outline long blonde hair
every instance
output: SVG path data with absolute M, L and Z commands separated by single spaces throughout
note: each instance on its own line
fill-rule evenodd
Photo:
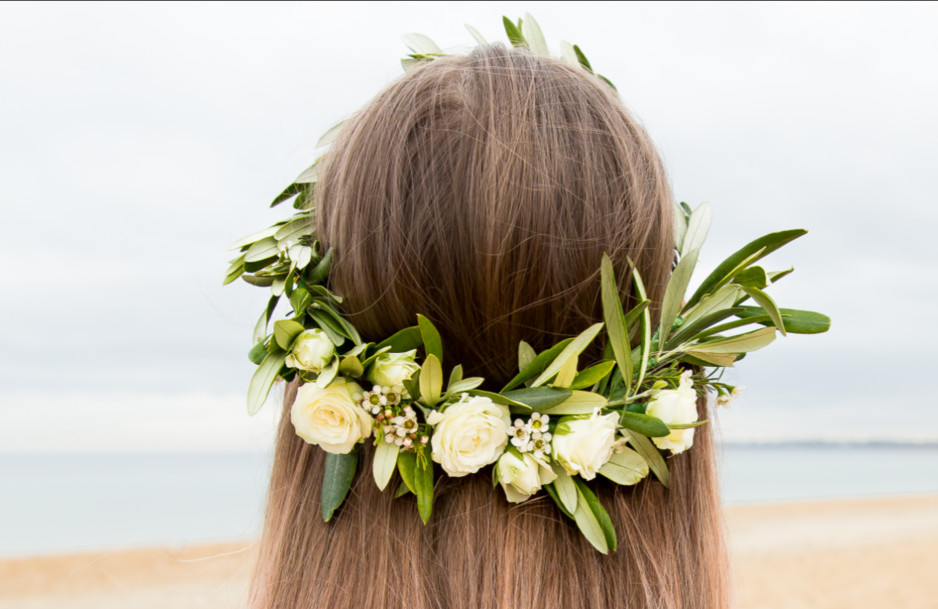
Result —
M 638 266 L 654 303 L 659 303 L 672 261 L 672 198 L 664 170 L 651 141 L 608 86 L 582 70 L 517 49 L 489 45 L 464 56 L 442 58 L 412 70 L 377 96 L 346 124 L 328 156 L 316 196 L 319 238 L 337 251 L 331 284 L 345 299 L 343 307 L 366 339 L 379 339 L 414 322 L 418 312 L 434 321 L 443 335 L 446 361 L 465 365 L 467 375 L 485 376 L 496 391 L 515 370 L 518 340 L 524 339 L 540 350 L 602 319 L 598 276 L 602 252 L 609 253 L 621 278 L 627 277 L 627 258 Z M 284 415 L 279 430 L 260 554 L 251 595 L 252 608 L 467 608 L 553 609 L 580 607 L 683 608 L 706 609 L 727 607 L 727 571 L 711 434 L 706 426 L 698 430 L 692 450 L 671 459 L 672 488 L 647 480 L 631 488 L 597 481 L 596 490 L 615 523 L 621 543 L 609 557 L 597 553 L 544 495 L 518 505 L 509 505 L 486 474 L 437 481 L 433 518 L 425 527 L 417 516 L 413 496 L 393 500 L 391 492 L 379 492 L 367 471 L 359 474 L 341 511 L 331 523 L 321 522 L 319 501 L 324 452 L 301 441 Z M 288 412 L 297 388 L 289 385 L 283 411 Z M 362 463 L 370 464 L 371 447 L 365 443 Z M 623 280 L 622 295 L 628 307 L 629 285 Z

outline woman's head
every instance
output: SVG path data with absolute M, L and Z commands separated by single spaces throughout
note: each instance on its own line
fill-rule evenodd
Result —
M 467 57 L 441 58 L 415 69 L 387 88 L 346 123 L 328 155 L 316 193 L 318 234 L 337 256 L 329 278 L 365 339 L 379 339 L 414 323 L 417 312 L 428 316 L 443 333 L 446 361 L 463 363 L 468 374 L 486 377 L 496 391 L 516 369 L 518 340 L 525 340 L 540 350 L 601 320 L 599 268 L 603 252 L 611 256 L 626 296 L 629 258 L 639 267 L 654 307 L 660 300 L 672 264 L 672 200 L 664 171 L 649 138 L 606 84 L 582 70 L 529 53 L 497 47 L 481 47 Z M 327 525 L 318 518 L 324 452 L 300 440 L 286 415 L 280 427 L 252 604 L 258 608 L 357 607 L 561 609 L 566 607 L 715 608 L 726 605 L 725 562 L 709 428 L 699 428 L 693 450 L 670 459 L 673 487 L 647 482 L 629 488 L 597 481 L 595 490 L 619 532 L 619 549 L 609 556 L 599 555 L 543 494 L 513 507 L 493 488 L 489 471 L 460 478 L 441 477 L 436 483 L 433 518 L 425 527 L 415 515 L 414 498 L 378 492 L 369 472 L 360 472 L 340 513 Z M 289 385 L 283 406 L 288 413 L 297 388 Z M 371 463 L 371 445 L 363 444 L 363 463 Z
M 441 58 L 416 69 L 386 89 L 347 123 L 327 159 L 318 194 L 318 235 L 337 251 L 331 282 L 345 299 L 344 308 L 366 337 L 383 337 L 414 323 L 417 312 L 426 315 L 440 327 L 448 352 L 470 372 L 503 384 L 516 370 L 517 341 L 524 339 L 540 350 L 601 320 L 599 270 L 602 253 L 609 253 L 624 279 L 628 256 L 635 261 L 656 301 L 672 261 L 672 198 L 661 163 L 646 133 L 627 112 L 609 86 L 584 70 L 518 50 L 482 46 L 468 56 Z

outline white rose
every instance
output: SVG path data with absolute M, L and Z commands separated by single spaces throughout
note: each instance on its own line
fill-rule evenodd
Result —
M 554 434 L 552 440 L 553 456 L 570 475 L 579 474 L 584 480 L 592 480 L 599 469 L 609 461 L 613 454 L 618 426 L 618 415 L 614 413 L 600 415 L 598 410 L 588 419 L 577 419 L 564 422 L 569 429 L 568 433 Z
M 330 363 L 335 353 L 335 346 L 323 330 L 317 328 L 304 331 L 297 336 L 291 352 L 286 358 L 285 363 L 289 367 L 315 372 L 319 372 Z
M 502 454 L 496 465 L 496 474 L 509 502 L 518 503 L 525 501 L 540 490 L 543 484 L 547 484 L 554 481 L 558 476 L 547 465 L 528 454 L 523 454 L 520 459 L 516 454 L 509 451 Z
M 354 396 L 362 393 L 362 388 L 357 384 L 342 377 L 337 377 L 324 390 L 313 384 L 305 384 L 299 387 L 295 400 L 291 408 L 291 421 L 298 435 L 309 444 L 318 445 L 327 452 L 335 454 L 345 454 L 350 452 L 356 443 L 370 436 L 372 428 L 373 418 L 355 401 Z
M 373 364 L 369 378 L 374 383 L 380 386 L 389 387 L 402 386 L 404 381 L 410 378 L 419 368 L 415 361 L 416 349 L 402 353 L 385 352 L 378 356 Z
M 465 395 L 460 401 L 447 407 L 443 412 L 433 411 L 426 421 L 435 427 L 431 438 L 432 458 L 452 477 L 459 477 L 475 472 L 498 459 L 508 442 L 507 431 L 511 423 L 507 406 L 495 403 L 487 397 Z
M 649 403 L 645 413 L 661 420 L 667 425 L 683 425 L 698 421 L 697 404 L 697 395 L 694 389 L 690 371 L 685 371 L 682 375 L 678 390 L 660 390 Z M 651 438 L 658 448 L 671 450 L 675 454 L 680 453 L 693 445 L 694 428 L 672 430 L 668 436 Z

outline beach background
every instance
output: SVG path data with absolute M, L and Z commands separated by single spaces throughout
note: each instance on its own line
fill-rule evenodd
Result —
M 729 372 L 727 381 L 745 386 L 744 395 L 714 421 L 725 446 L 719 458 L 739 608 L 936 607 L 932 586 L 938 540 L 938 403 L 930 388 L 938 269 L 931 247 L 938 218 L 938 89 L 935 4 L 804 4 L 408 3 L 380 4 L 0 4 L 0 258 L 8 271 L 0 308 L 0 608 L 236 607 L 244 604 L 261 518 L 277 409 L 271 403 L 253 419 L 245 415 L 244 396 L 253 367 L 246 357 L 253 325 L 267 294 L 244 284 L 221 287 L 230 243 L 281 218 L 265 204 L 314 159 L 318 137 L 400 74 L 401 34 L 425 32 L 446 50 L 464 51 L 473 44 L 462 23 L 470 23 L 491 40 L 503 40 L 500 17 L 534 13 L 554 50 L 562 39 L 577 43 L 643 121 L 664 157 L 677 197 L 693 205 L 709 200 L 716 220 L 698 266 L 705 270 L 760 233 L 805 226 L 811 233 L 767 260 L 770 267 L 797 269 L 771 290 L 779 305 L 820 310 L 834 319 L 828 335 L 787 337 Z

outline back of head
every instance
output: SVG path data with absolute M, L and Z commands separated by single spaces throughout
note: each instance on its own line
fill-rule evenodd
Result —
M 620 277 L 627 278 L 628 258 L 635 262 L 654 304 L 659 302 L 673 262 L 672 201 L 664 170 L 648 137 L 606 84 L 582 70 L 520 50 L 488 45 L 465 57 L 444 57 L 411 70 L 347 122 L 328 155 L 317 195 L 318 235 L 337 254 L 330 280 L 365 340 L 381 338 L 412 324 L 418 312 L 437 323 L 449 360 L 462 363 L 468 375 L 484 376 L 497 389 L 514 374 L 520 339 L 541 350 L 602 320 L 599 274 L 601 254 L 608 253 Z M 378 490 L 368 476 L 358 476 L 337 520 L 325 525 L 318 517 L 324 453 L 297 437 L 286 415 L 279 432 L 266 521 L 251 603 L 257 607 L 559 608 L 564 607 L 722 607 L 726 605 L 725 563 L 710 431 L 700 427 L 692 451 L 671 458 L 672 488 L 646 482 L 630 488 L 598 482 L 595 489 L 623 538 L 617 551 L 607 557 L 597 553 L 543 495 L 510 508 L 485 474 L 437 481 L 433 520 L 425 527 L 414 515 L 413 497 L 397 499 Z M 291 405 L 297 387 L 289 386 L 284 407 Z M 623 280 L 623 301 L 631 293 Z

